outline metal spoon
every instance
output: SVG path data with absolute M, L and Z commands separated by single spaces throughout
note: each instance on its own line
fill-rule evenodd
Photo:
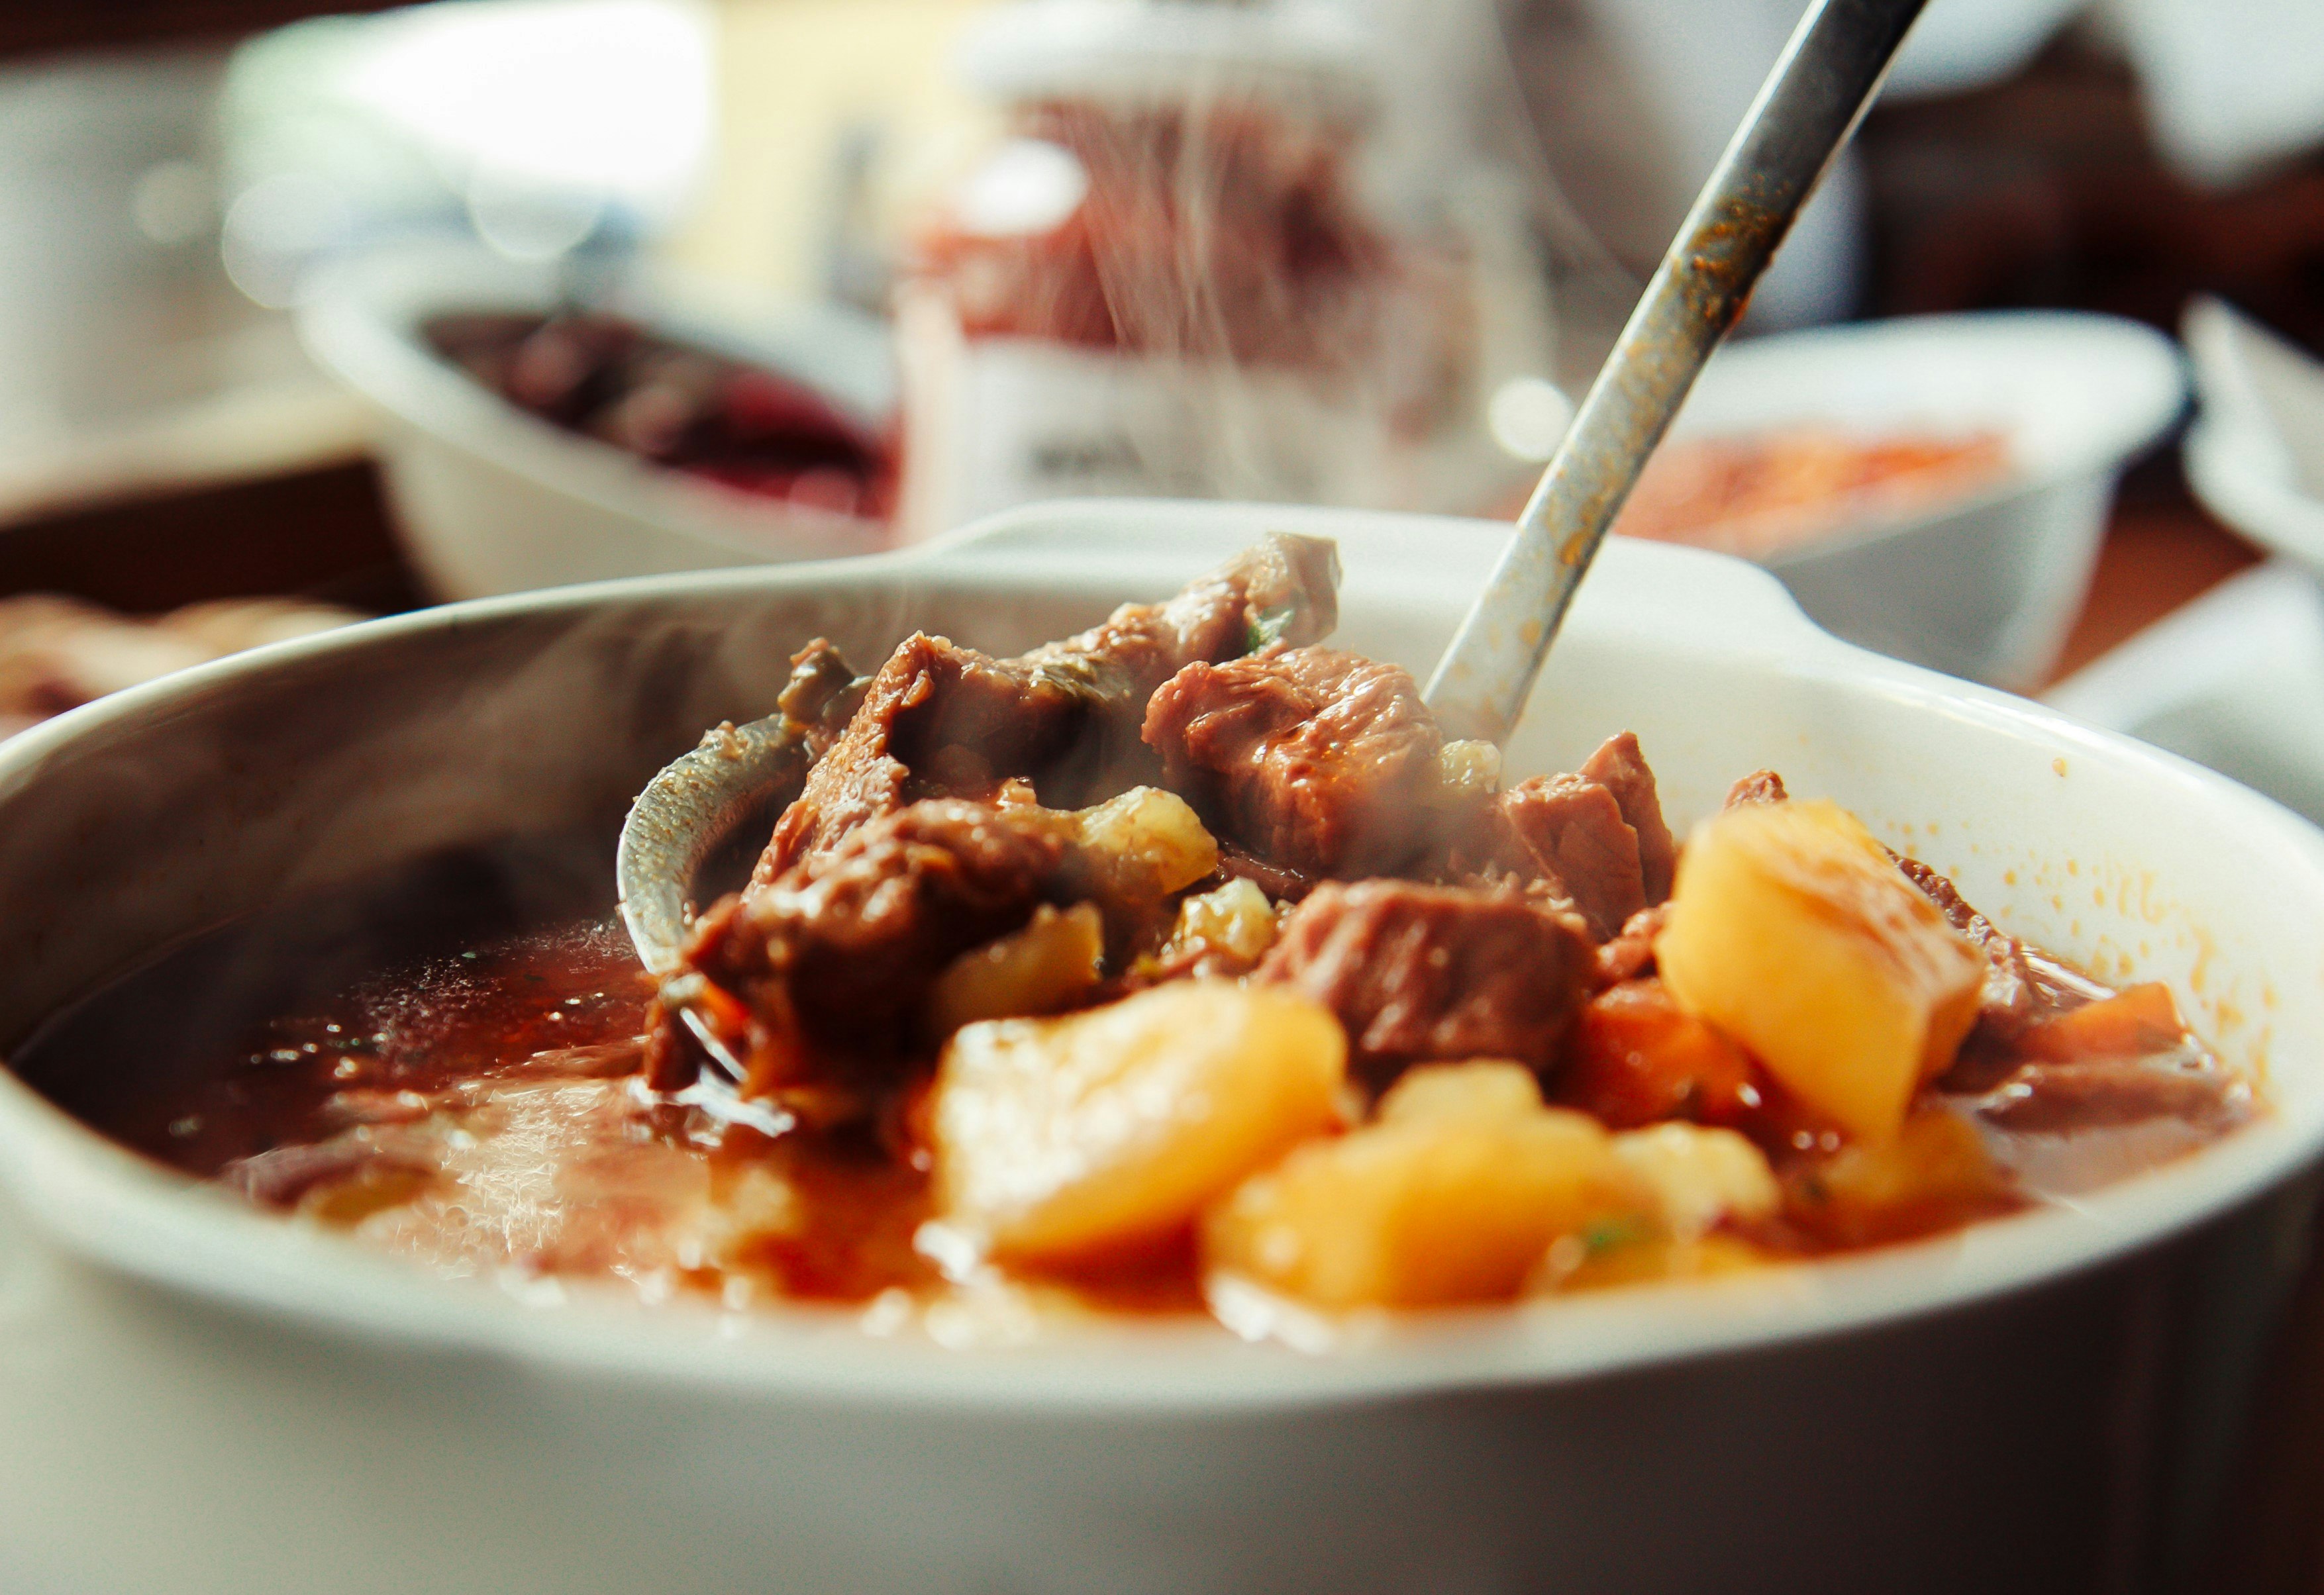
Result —
M 1751 290 L 1801 207 L 1863 113 L 1923 0 L 1814 0 L 1680 230 L 1528 502 L 1503 558 L 1438 666 L 1425 696 L 1451 735 L 1503 741 L 1514 726 L 1575 589 L 1642 468 L 1711 353 L 1741 313 Z M 779 714 L 739 728 L 722 728 L 659 774 L 638 797 L 622 832 L 616 871 L 623 919 L 647 972 L 667 982 L 662 999 L 701 1039 L 716 1066 L 739 1081 L 743 1070 L 687 1000 L 681 960 L 694 879 L 706 858 L 807 772 L 801 728 Z M 705 1076 L 703 1102 L 733 1115 L 732 1090 Z
M 1801 208 L 1868 106 L 1897 48 L 1926 0 L 1814 0 L 1661 262 L 1517 523 L 1516 534 L 1434 671 L 1424 696 L 1448 735 L 1503 742 L 1514 728 L 1572 596 L 1639 475 L 1710 355 L 1745 308 L 1751 291 Z

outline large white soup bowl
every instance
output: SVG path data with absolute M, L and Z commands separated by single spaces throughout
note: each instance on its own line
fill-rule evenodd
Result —
M 2078 1202 L 1851 1258 L 1737 1277 L 1360 1324 L 1327 1351 L 1240 1342 L 1206 1322 L 1036 1322 L 955 1346 L 821 1308 L 738 1314 L 431 1277 L 188 1182 L 110 1144 L 9 1076 L 0 1084 L 0 1570 L 14 1589 L 597 1590 L 2115 1590 L 2161 1586 L 2201 1554 L 2263 1341 L 2300 1253 L 2324 1113 L 2324 839 L 2282 809 L 2170 756 L 1836 642 L 1807 624 L 1771 577 L 1716 556 L 1618 542 L 1591 576 L 1510 753 L 1516 771 L 1569 768 L 1608 733 L 1638 733 L 1681 831 L 1757 766 L 1849 805 L 2006 925 L 2097 970 L 2164 978 L 2227 1059 L 2262 1080 L 2268 1117 L 2200 1154 Z M 849 563 L 641 580 L 455 606 L 244 655 L 78 711 L 0 748 L 0 1052 L 71 1001 L 193 932 L 460 844 L 589 825 L 610 842 L 630 793 L 714 722 L 766 712 L 791 649 L 828 633 L 864 665 L 915 625 L 1010 650 L 1154 595 L 1270 529 L 1337 537 L 1347 569 L 1342 643 L 1425 669 L 1489 563 L 1497 539 L 1471 524 L 1269 508 L 1086 503 L 1032 509 L 918 553 Z

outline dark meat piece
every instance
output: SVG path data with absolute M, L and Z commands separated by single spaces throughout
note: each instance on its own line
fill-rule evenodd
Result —
M 1594 977 L 1600 987 L 1609 987 L 1653 973 L 1655 966 L 1655 943 L 1668 917 L 1668 906 L 1665 902 L 1642 909 L 1627 919 L 1617 936 L 1596 948 Z
M 792 657 L 790 676 L 778 699 L 778 708 L 788 724 L 798 729 L 806 740 L 812 758 L 821 758 L 850 722 L 870 684 L 868 678 L 860 678 L 830 641 L 817 637 Z
M 1600 745 L 1578 773 L 1531 779 L 1495 797 L 1468 825 L 1465 836 L 1452 851 L 1451 874 L 1484 882 L 1512 877 L 1540 897 L 1572 907 L 1600 942 L 1613 938 L 1637 912 L 1666 899 L 1675 864 L 1675 846 L 1662 816 L 1653 778 L 1632 734 L 1626 732 Z
M 1550 1064 L 1589 991 L 1592 951 L 1580 926 L 1569 916 L 1538 906 L 1518 892 L 1372 880 L 1350 885 L 1321 884 L 1291 916 L 1253 980 L 1293 987 L 1332 1009 L 1347 1030 L 1355 1065 L 1377 1088 L 1406 1065 L 1428 1059 L 1512 1058 L 1540 1069 Z
M 1308 647 L 1274 650 L 1220 665 L 1189 664 L 1154 694 L 1145 716 L 1144 740 L 1161 754 L 1167 783 L 1185 796 L 1221 838 L 1309 879 L 1391 873 L 1428 844 L 1433 828 L 1424 805 L 1439 788 L 1440 733 L 1407 671 L 1342 651 Z
M 2249 1088 L 2201 1052 L 2190 1048 L 2175 1056 L 2159 1059 L 2086 1058 L 2070 1062 L 2026 1063 L 2000 1083 L 1972 1099 L 1978 1116 L 2015 1132 L 2069 1133 L 2170 1117 L 2213 1134 L 2236 1125 L 2250 1115 Z
M 1728 807 L 1760 803 L 1786 802 L 1788 795 L 1781 777 L 1773 770 L 1762 770 L 1740 779 L 1732 785 L 1722 806 Z
M 1661 809 L 1655 778 L 1646 762 L 1635 734 L 1626 731 L 1608 740 L 1585 761 L 1578 774 L 1583 780 L 1596 783 L 1612 794 L 1624 821 L 1634 830 L 1646 906 L 1658 905 L 1669 898 L 1675 869 L 1676 847 Z
M 1978 1017 L 1970 1037 L 1963 1045 L 1961 1068 L 1973 1068 L 1982 1060 L 1991 1060 L 2025 1026 L 2044 1016 L 2105 994 L 2105 989 L 2052 961 L 2040 957 L 2022 941 L 2004 932 L 1962 899 L 1951 880 L 1918 861 L 1894 854 L 1897 866 L 1984 954 L 1987 964 L 1981 989 Z
M 1594 938 L 1612 938 L 1631 916 L 1646 907 L 1637 833 L 1624 818 L 1617 799 L 1608 788 L 1575 774 L 1532 779 L 1500 795 L 1494 805 L 1509 838 L 1533 866 L 1531 872 L 1547 880 L 1583 916 Z M 1514 850 L 1505 845 L 1497 851 L 1507 859 Z
M 807 861 L 745 897 L 729 896 L 701 919 L 686 952 L 688 965 L 746 1007 L 733 1040 L 748 1060 L 753 1093 L 805 1081 L 859 1086 L 877 1083 L 925 1043 L 917 1028 L 929 986 L 957 955 L 1022 927 L 1058 890 L 1071 845 L 1062 817 L 1038 807 L 998 807 L 947 799 L 919 802 L 862 825 L 828 853 Z
M 1225 880 L 1246 879 L 1260 889 L 1269 899 L 1278 902 L 1302 900 L 1313 889 L 1314 882 L 1295 871 L 1260 858 L 1229 842 L 1220 844 L 1219 875 Z
M 783 815 L 756 878 L 762 884 L 801 862 L 827 852 L 859 825 L 922 797 L 986 796 L 994 784 L 1011 776 L 1032 779 L 1051 807 L 1073 807 L 1130 786 L 1149 759 L 1137 742 L 1140 718 L 1153 691 L 1190 661 L 1226 659 L 1275 641 L 1303 642 L 1327 633 L 1336 621 L 1336 554 L 1326 540 L 1277 535 L 1268 539 L 1161 605 L 1126 605 L 1090 632 L 1012 659 L 997 659 L 940 638 L 917 634 L 902 644 L 872 678 L 844 733 L 811 772 L 801 796 Z

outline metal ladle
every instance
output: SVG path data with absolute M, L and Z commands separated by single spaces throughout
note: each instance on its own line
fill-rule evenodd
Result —
M 1709 356 L 1748 305 L 1748 296 L 1801 208 L 1864 113 L 1923 0 L 1813 0 L 1661 262 L 1519 519 L 1500 562 L 1438 664 L 1424 696 L 1449 735 L 1504 742 L 1516 724 L 1574 593 L 1637 479 Z M 740 728 L 723 728 L 659 774 L 638 798 L 622 829 L 616 865 L 624 922 L 648 973 L 666 980 L 681 970 L 689 893 L 700 866 L 736 829 L 805 774 L 807 761 L 798 731 L 779 715 Z M 739 1081 L 742 1069 L 672 981 L 663 1000 L 688 1024 L 719 1067 Z M 696 1090 L 709 1106 L 733 1087 L 706 1074 Z

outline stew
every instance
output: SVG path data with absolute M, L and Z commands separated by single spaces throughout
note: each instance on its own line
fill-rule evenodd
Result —
M 800 651 L 781 708 L 820 755 L 745 885 L 698 917 L 683 974 L 654 990 L 619 933 L 596 840 L 445 858 L 182 948 L 56 1023 L 16 1060 L 24 1075 L 104 1129 L 171 1166 L 448 1273 L 621 1281 L 645 1296 L 867 1304 L 867 1323 L 968 1334 L 1029 1306 L 1200 1313 L 1250 1331 L 1283 1303 L 1319 1312 L 1459 1304 L 1784 1264 L 1936 1233 L 2073 1194 L 2189 1152 L 2260 1112 L 2248 1084 L 2206 1051 L 2159 983 L 2108 988 L 2012 936 L 1837 806 L 1753 771 L 1681 843 L 1637 738 L 1618 733 L 1572 772 L 1504 780 L 1494 748 L 1444 739 L 1404 670 L 1329 648 L 1337 566 L 1328 544 L 1275 537 L 1159 605 L 1128 605 L 1093 631 L 1010 659 L 917 634 L 862 678 L 821 641 Z M 705 1097 L 704 1032 L 742 1065 L 742 1079 Z

